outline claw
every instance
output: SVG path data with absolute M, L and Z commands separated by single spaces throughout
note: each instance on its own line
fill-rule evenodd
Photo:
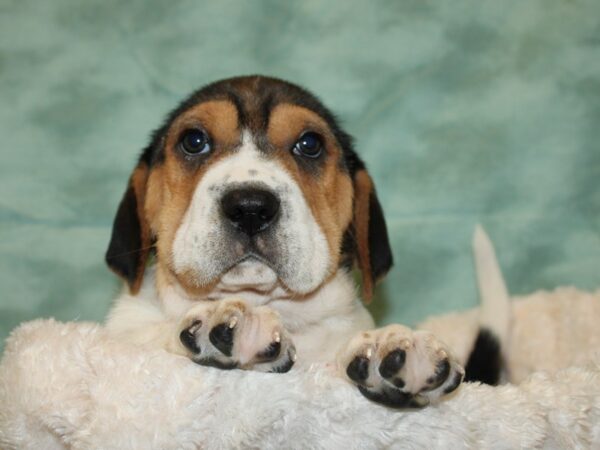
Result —
M 238 320 L 237 316 L 233 316 L 230 320 L 228 324 L 228 326 L 231 330 L 232 329 L 237 325 L 238 321 Z
M 281 342 L 281 337 L 279 332 L 277 330 L 273 335 L 274 342 L 279 343 Z
M 196 320 L 188 327 L 188 331 L 193 334 L 202 326 L 202 321 L 200 320 Z
M 404 350 L 407 350 L 411 348 L 412 344 L 410 340 L 408 339 L 402 339 L 400 342 L 399 346 Z

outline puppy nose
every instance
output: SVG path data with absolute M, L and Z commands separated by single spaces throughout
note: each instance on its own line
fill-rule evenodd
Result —
M 268 228 L 276 219 L 280 204 L 278 198 L 272 193 L 266 190 L 251 188 L 233 190 L 224 195 L 221 201 L 222 210 L 224 214 L 234 226 L 246 234 L 250 236 L 254 235 Z

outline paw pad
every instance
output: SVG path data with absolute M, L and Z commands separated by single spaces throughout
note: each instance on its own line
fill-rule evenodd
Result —
M 203 323 L 199 320 L 195 320 L 190 326 L 182 330 L 179 337 L 182 344 L 189 350 L 195 354 L 200 354 L 201 350 L 197 343 L 195 333 L 199 330 Z
M 209 339 L 212 344 L 220 351 L 227 356 L 231 356 L 233 347 L 234 335 L 234 328 L 226 323 L 222 323 L 217 325 L 210 331 L 209 335 Z
M 382 377 L 387 379 L 393 377 L 404 365 L 406 358 L 406 352 L 400 348 L 389 353 L 382 361 L 379 367 L 379 372 Z
M 346 372 L 349 378 L 354 381 L 359 383 L 364 381 L 368 378 L 368 374 L 370 361 L 366 356 L 356 356 L 350 363 L 347 367 Z
M 392 325 L 364 334 L 357 335 L 349 344 L 348 349 L 341 355 L 340 363 L 345 365 L 346 374 L 364 396 L 375 402 L 395 408 L 412 408 L 423 407 L 453 391 L 461 384 L 464 371 L 452 357 L 446 347 L 430 333 L 422 331 L 414 331 L 399 325 Z
M 268 372 L 288 372 L 296 360 L 295 348 L 287 331 L 283 328 L 278 314 L 266 306 L 251 307 L 238 299 L 225 299 L 212 303 L 201 303 L 193 307 L 181 321 L 182 329 L 179 334 L 179 338 L 184 347 L 192 353 L 191 357 L 197 364 L 225 369 L 235 368 Z

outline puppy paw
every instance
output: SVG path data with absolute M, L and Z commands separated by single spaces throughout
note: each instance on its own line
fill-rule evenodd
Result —
M 383 328 L 361 333 L 351 340 L 348 346 L 338 357 L 338 367 L 359 389 L 364 396 L 373 401 L 393 408 L 416 408 L 425 406 L 456 389 L 464 378 L 464 370 L 452 356 L 446 346 L 431 333 L 424 331 L 415 331 L 400 325 L 391 325 Z
M 192 359 L 199 364 L 226 369 L 240 368 L 242 369 L 281 373 L 289 371 L 295 362 L 296 354 L 295 348 L 288 334 L 281 324 L 279 316 L 275 311 L 267 307 L 252 307 L 242 300 L 234 299 L 228 299 L 196 305 L 186 315 L 180 325 L 179 340 Z

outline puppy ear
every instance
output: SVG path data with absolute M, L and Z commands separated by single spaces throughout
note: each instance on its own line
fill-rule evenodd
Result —
M 354 213 L 353 224 L 355 236 L 356 254 L 359 268 L 362 274 L 362 291 L 364 302 L 369 303 L 372 298 L 375 284 L 386 275 L 393 263 L 392 253 L 388 237 L 387 227 L 381 206 L 378 200 L 373 183 L 365 168 L 361 166 L 353 175 L 354 187 Z
M 114 220 L 111 239 L 105 257 L 108 266 L 128 283 L 130 291 L 134 294 L 138 292 L 142 281 L 152 242 L 149 225 L 144 212 L 144 202 L 149 171 L 148 164 L 142 160 L 133 172 L 130 178 L 127 189 L 120 203 Z

